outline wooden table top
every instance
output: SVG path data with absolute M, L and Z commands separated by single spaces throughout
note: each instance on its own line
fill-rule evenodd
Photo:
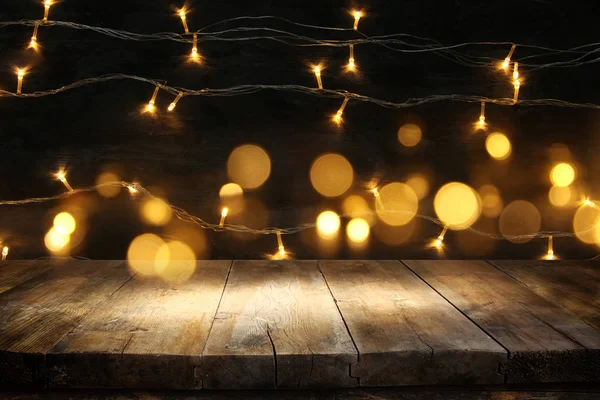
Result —
M 0 388 L 135 388 L 180 389 L 259 389 L 334 388 L 417 385 L 459 385 L 521 383 L 600 382 L 600 263 L 591 261 L 454 261 L 450 260 L 362 261 L 198 261 L 193 276 L 177 284 L 133 275 L 125 261 L 38 260 L 0 262 Z

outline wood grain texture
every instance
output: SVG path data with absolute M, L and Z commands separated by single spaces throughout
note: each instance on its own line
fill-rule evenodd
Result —
M 596 328 L 600 330 L 600 261 L 565 261 L 561 260 L 547 261 L 532 260 L 528 261 L 506 261 L 492 261 L 490 262 L 528 287 L 542 297 L 559 305 L 578 317 Z
M 9 261 L 0 261 L 0 294 L 5 292 L 26 281 L 52 268 L 54 264 L 60 265 L 61 262 L 50 260 L 46 262 L 43 262 L 31 260 L 11 260 Z
M 600 332 L 553 303 L 541 297 L 511 277 L 485 261 L 453 261 L 449 260 L 417 261 L 403 261 L 431 286 L 499 342 L 504 347 L 510 351 L 509 359 L 504 370 L 510 383 L 565 382 L 600 381 Z
M 186 281 L 179 283 L 170 283 L 156 279 L 134 278 L 86 318 L 47 354 L 50 387 L 107 387 L 193 389 L 202 387 L 202 382 L 195 372 L 202 362 L 201 355 L 224 289 L 231 261 L 198 261 L 193 275 Z
M 357 385 L 357 380 L 349 376 L 350 364 L 357 362 L 357 353 L 341 317 L 315 261 L 235 261 L 204 352 L 203 374 L 204 388 L 276 388 L 344 387 Z
M 54 263 L 54 267 L 0 294 L 0 386 L 5 387 L 27 385 L 31 387 L 42 386 L 45 382 L 44 355 L 89 313 L 109 297 L 131 277 L 123 261 L 78 261 L 72 260 L 60 264 Z M 35 263 L 48 263 L 47 259 Z
M 507 360 L 507 352 L 485 333 L 440 296 L 399 261 L 318 261 L 322 271 L 359 351 L 359 363 L 352 367 L 352 375 L 359 377 L 361 386 L 383 386 L 441 384 L 477 384 L 504 383 L 504 376 L 498 373 L 498 365 Z

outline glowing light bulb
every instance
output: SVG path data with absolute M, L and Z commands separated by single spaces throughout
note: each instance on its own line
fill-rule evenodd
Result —
M 385 210 L 384 204 L 382 200 L 381 201 L 380 193 L 379 193 L 377 188 L 372 189 L 372 191 L 377 203 L 381 210 Z
M 134 196 L 138 194 L 139 191 L 138 190 L 136 187 L 137 185 L 136 183 L 132 183 L 134 184 L 127 185 L 127 188 L 130 194 L 130 195 Z
M 557 258 L 554 253 L 553 248 L 553 238 L 551 234 L 549 237 L 548 235 L 548 248 L 547 253 L 543 258 L 543 259 L 548 260 L 556 260 Z
M 191 60 L 197 62 L 198 62 L 200 57 L 199 56 L 197 46 L 197 35 L 195 32 L 193 35 L 193 43 L 192 50 L 190 56 Z
M 513 80 L 516 81 L 519 79 L 518 64 L 518 62 L 516 62 L 514 63 L 513 76 Z
M 477 123 L 477 127 L 480 129 L 484 129 L 486 128 L 485 117 L 485 103 L 483 100 L 481 103 L 481 110 L 479 119 Z
M 7 256 L 9 252 L 9 248 L 8 246 L 4 246 L 2 250 L 2 259 L 3 261 L 7 259 Z
M 227 216 L 229 211 L 227 207 L 224 207 L 221 212 L 221 217 L 219 225 L 221 227 L 225 226 L 224 225 L 225 219 Z
M 45 0 L 43 4 L 44 4 L 44 14 L 43 21 L 46 22 L 47 22 L 49 13 L 50 6 L 52 5 L 52 0 Z
M 354 56 L 354 46 L 355 45 L 351 44 L 349 46 L 349 61 L 346 67 L 347 70 L 353 72 L 357 69 L 356 68 Z
M 514 103 L 517 103 L 519 94 L 519 91 L 521 83 L 519 79 L 515 79 L 513 83 L 514 87 L 514 95 L 513 99 Z
M 189 31 L 186 19 L 186 12 L 185 6 L 178 11 L 178 14 L 181 19 L 182 23 L 184 27 L 185 33 L 189 33 Z
M 22 85 L 25 73 L 26 73 L 26 70 L 24 69 L 18 68 L 16 71 L 18 80 L 17 85 L 17 89 L 16 93 L 19 94 L 21 94 L 22 90 Z
M 442 231 L 438 237 L 434 242 L 433 245 L 437 248 L 439 248 L 443 247 L 443 242 L 448 229 L 448 226 L 444 226 L 444 227 Z
M 362 11 L 354 10 L 352 13 L 354 17 L 354 24 L 353 29 L 356 30 L 358 29 L 358 24 L 360 19 L 363 15 Z
M 595 203 L 589 199 L 585 199 L 584 201 L 584 205 L 592 207 L 596 207 Z
M 183 95 L 182 91 L 181 93 L 180 91 L 174 100 L 168 107 L 168 111 L 172 111 L 176 106 L 178 102 L 181 98 Z
M 285 248 L 282 241 L 282 236 L 280 231 L 277 231 L 277 236 L 278 248 L 278 252 L 281 257 L 285 257 L 286 255 L 286 253 Z
M 513 44 L 507 56 L 504 60 L 500 66 L 500 68 L 504 70 L 504 71 L 508 71 L 509 66 L 510 64 L 511 58 L 516 47 L 516 44 Z
M 34 25 L 34 29 L 28 48 L 31 48 L 37 51 L 38 49 L 37 36 L 39 24 L 39 21 L 36 21 Z
M 155 101 L 160 88 L 157 84 L 153 93 L 152 97 L 148 103 L 147 108 L 146 106 L 146 111 L 152 113 L 155 111 Z
M 349 100 L 349 98 L 345 97 L 347 98 L 344 98 L 343 102 L 340 108 L 337 112 L 333 117 L 333 121 L 338 124 L 340 124 L 342 121 L 342 116 L 345 108 Z
M 319 89 L 323 89 L 323 87 L 321 77 L 321 67 L 319 66 L 315 66 L 313 69 L 313 71 L 316 77 L 318 86 Z
M 63 170 L 60 171 L 56 173 L 56 178 L 61 181 L 68 190 L 69 192 L 73 192 L 74 191 L 73 189 L 68 182 L 66 178 L 66 174 Z

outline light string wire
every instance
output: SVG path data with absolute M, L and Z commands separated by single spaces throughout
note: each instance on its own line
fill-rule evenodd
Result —
M 199 217 L 188 212 L 181 208 L 166 202 L 171 209 L 175 217 L 184 222 L 192 223 L 203 229 L 218 232 L 224 231 L 257 235 L 287 235 L 296 234 L 308 229 L 316 229 L 317 223 L 306 223 L 293 227 L 282 228 L 276 227 L 268 227 L 260 229 L 255 229 L 244 225 L 230 224 L 210 223 Z M 145 196 L 151 199 L 160 199 L 138 183 L 122 181 L 114 181 L 76 189 L 52 196 L 31 198 L 19 200 L 0 200 L 0 206 L 17 206 L 63 200 L 81 193 L 92 192 L 107 187 L 115 187 L 126 188 L 134 191 L 136 196 Z M 466 231 L 495 240 L 508 240 L 513 241 L 539 239 L 546 239 L 551 236 L 555 238 L 571 238 L 588 233 L 596 228 L 594 227 L 583 231 L 575 232 L 553 231 L 542 231 L 530 234 L 514 235 L 495 234 L 481 231 L 472 227 L 460 230 Z M 440 219 L 431 216 L 411 213 L 405 211 L 384 209 L 378 213 L 398 215 L 405 215 L 409 214 L 417 218 L 428 221 L 440 227 L 446 226 Z M 338 217 L 348 219 L 363 216 L 376 215 L 374 210 L 342 214 Z
M 293 92 L 327 98 L 348 98 L 353 101 L 372 103 L 385 108 L 398 109 L 418 106 L 424 104 L 450 101 L 468 103 L 479 103 L 483 102 L 503 106 L 511 106 L 515 104 L 513 98 L 500 98 L 496 99 L 475 95 L 447 94 L 410 98 L 403 102 L 394 102 L 350 92 L 345 90 L 329 89 L 322 89 L 297 85 L 265 85 L 259 84 L 239 85 L 228 88 L 214 89 L 207 88 L 201 89 L 190 89 L 165 85 L 164 80 L 156 80 L 134 75 L 115 73 L 80 80 L 58 88 L 28 93 L 17 93 L 0 89 L 0 97 L 9 96 L 23 98 L 34 98 L 54 95 L 87 85 L 116 80 L 134 80 L 157 86 L 173 95 L 181 93 L 186 96 L 227 97 L 251 94 L 266 90 Z M 553 106 L 558 107 L 600 110 L 600 105 L 591 103 L 577 103 L 554 99 L 527 99 L 518 101 L 519 106 Z
M 542 68 L 559 67 L 574 67 L 600 61 L 600 55 L 590 60 L 585 59 L 600 52 L 600 43 L 591 43 L 567 49 L 558 49 L 542 46 L 488 41 L 472 42 L 444 45 L 436 40 L 403 33 L 378 36 L 369 36 L 349 28 L 340 28 L 303 24 L 275 16 L 244 16 L 226 19 L 189 33 L 162 32 L 146 34 L 63 21 L 18 20 L 0 22 L 0 28 L 17 25 L 28 26 L 42 25 L 46 27 L 56 26 L 80 30 L 88 30 L 121 40 L 144 41 L 160 41 L 167 40 L 184 43 L 193 43 L 193 36 L 198 35 L 198 42 L 211 41 L 238 41 L 271 40 L 289 45 L 304 46 L 348 47 L 348 45 L 371 44 L 380 45 L 390 50 L 406 53 L 418 53 L 433 52 L 461 65 L 476 67 L 486 67 L 497 62 L 497 58 L 474 56 L 458 52 L 457 49 L 475 46 L 504 46 L 515 45 L 523 49 L 542 51 L 544 53 L 525 56 L 516 60 L 531 71 Z M 210 28 L 228 23 L 248 20 L 274 20 L 304 28 L 342 32 L 355 32 L 360 38 L 341 40 L 319 39 L 269 27 L 248 27 L 244 26 L 210 32 L 205 32 Z M 532 60 L 539 57 L 555 56 L 571 54 L 576 58 L 569 60 L 558 61 L 542 64 L 524 63 L 523 60 Z M 407 42 L 405 38 L 418 41 L 429 42 L 424 44 Z M 254 36 L 229 37 L 240 33 L 245 34 L 249 33 Z M 399 49 L 397 45 L 405 46 Z

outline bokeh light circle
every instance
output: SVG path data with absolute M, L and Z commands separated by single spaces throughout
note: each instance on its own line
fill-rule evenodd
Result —
M 441 187 L 436 194 L 434 200 L 434 208 L 437 215 L 441 222 L 453 230 L 460 230 L 465 229 L 472 225 L 480 217 L 482 209 L 481 201 L 476 191 L 467 185 L 459 182 L 451 182 Z
M 418 198 L 413 189 L 404 183 L 394 182 L 383 186 L 379 191 L 379 199 L 375 202 L 376 206 L 376 211 L 379 218 L 388 225 L 397 226 L 405 225 L 413 219 L 418 210 Z
M 168 203 L 161 199 L 157 198 L 151 198 L 144 201 L 140 209 L 143 220 L 147 223 L 151 225 L 161 226 L 167 224 L 171 220 L 172 214 L 172 210 Z
M 371 227 L 376 221 L 373 212 L 369 206 L 368 202 L 362 196 L 356 195 L 351 195 L 344 199 L 342 205 L 342 209 L 343 213 L 352 218 L 361 218 L 367 221 Z
M 155 259 L 156 274 L 161 278 L 170 282 L 183 282 L 189 279 L 196 269 L 196 257 L 192 249 L 186 244 L 180 241 L 175 240 L 163 244 L 157 251 Z
M 499 223 L 499 230 L 508 240 L 514 243 L 524 243 L 530 241 L 534 235 L 538 233 L 541 227 L 541 216 L 538 210 L 532 203 L 521 200 L 516 200 L 507 205 L 500 216 Z
M 96 185 L 100 185 L 97 189 L 98 193 L 102 196 L 107 198 L 111 198 L 117 196 L 121 190 L 121 186 L 117 184 L 113 185 L 105 185 L 111 182 L 117 182 L 117 183 L 121 181 L 120 177 L 114 173 L 110 172 L 104 172 L 99 175 L 96 180 Z
M 336 197 L 345 193 L 353 183 L 354 175 L 353 169 L 349 161 L 344 157 L 335 153 L 327 153 L 318 157 L 313 163 L 310 170 L 310 179 L 314 189 L 322 195 L 328 197 Z
M 53 224 L 54 228 L 59 234 L 64 235 L 70 235 L 75 231 L 76 227 L 76 222 L 74 217 L 70 213 L 66 212 L 61 212 L 54 217 Z
M 266 151 L 260 147 L 255 145 L 247 144 L 235 148 L 230 155 L 227 164 L 227 169 L 230 179 L 245 189 L 254 189 L 260 187 L 269 178 L 271 171 L 271 161 Z
M 494 218 L 498 217 L 501 213 L 504 205 L 501 197 L 500 192 L 496 186 L 489 184 L 487 184 L 480 187 L 479 191 L 479 195 L 481 199 L 482 207 L 482 213 L 485 217 L 490 218 Z
M 507 159 L 510 155 L 512 151 L 512 147 L 510 141 L 503 133 L 496 132 L 489 135 L 486 139 L 485 145 L 487 150 L 491 157 L 498 160 L 503 160 Z
M 338 231 L 340 227 L 340 218 L 335 212 L 331 211 L 323 211 L 317 218 L 316 224 L 318 233 L 320 237 L 325 238 L 330 238 L 335 235 Z
M 142 234 L 133 239 L 128 249 L 127 256 L 128 264 L 133 271 L 143 276 L 147 277 L 156 275 L 156 269 L 155 267 L 157 254 L 160 248 L 164 245 L 164 241 L 156 235 L 152 234 Z
M 347 235 L 349 240 L 354 243 L 361 243 L 365 242 L 368 238 L 370 233 L 370 228 L 369 224 L 365 219 L 361 218 L 353 218 L 348 224 L 346 228 Z
M 228 183 L 224 185 L 220 188 L 219 195 L 221 198 L 225 198 L 237 196 L 241 196 L 243 195 L 243 191 L 242 187 L 235 183 Z
M 54 253 L 62 251 L 70 242 L 70 234 L 64 234 L 60 232 L 53 227 L 47 233 L 44 238 L 44 242 L 47 249 Z
M 559 163 L 553 167 L 550 174 L 550 178 L 553 185 L 560 187 L 565 187 L 570 185 L 574 181 L 575 177 L 575 170 L 573 166 L 567 163 Z
M 420 174 L 416 173 L 409 176 L 406 182 L 406 184 L 412 188 L 420 201 L 429 195 L 430 185 L 426 177 Z
M 563 207 L 568 205 L 573 197 L 573 194 L 571 188 L 567 186 L 567 187 L 552 186 L 549 191 L 548 195 L 551 204 L 556 207 Z
M 398 139 L 401 144 L 407 147 L 413 147 L 420 143 L 422 137 L 422 133 L 421 129 L 418 125 L 414 124 L 405 124 L 400 127 L 397 134 Z
M 578 239 L 585 243 L 591 244 L 594 243 L 600 243 L 598 239 L 597 230 L 600 223 L 600 202 L 593 201 L 591 204 L 584 204 L 577 209 L 573 219 L 573 230 Z

